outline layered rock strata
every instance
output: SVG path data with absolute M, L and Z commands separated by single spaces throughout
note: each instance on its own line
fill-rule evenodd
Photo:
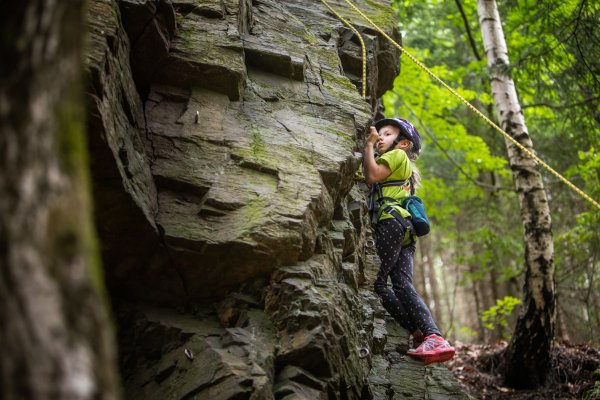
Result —
M 372 364 L 372 349 L 381 339 L 374 338 L 376 299 L 365 282 L 365 270 L 373 263 L 365 250 L 368 227 L 364 198 L 353 179 L 361 158 L 357 146 L 376 110 L 377 98 L 388 88 L 399 71 L 398 52 L 351 13 L 342 2 L 331 2 L 363 32 L 368 48 L 368 99 L 360 99 L 360 49 L 356 37 L 317 1 L 231 0 L 191 1 L 98 0 L 89 2 L 90 21 L 88 130 L 96 213 L 106 277 L 116 310 L 124 381 L 127 399 L 199 399 L 370 398 L 374 393 L 367 376 Z M 397 37 L 391 9 L 384 1 L 362 1 L 356 3 L 391 35 Z

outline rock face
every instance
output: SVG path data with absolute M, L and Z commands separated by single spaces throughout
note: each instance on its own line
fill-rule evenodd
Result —
M 373 397 L 375 386 L 369 383 L 373 348 L 383 349 L 384 337 L 377 337 L 375 314 L 381 311 L 364 273 L 374 265 L 365 246 L 369 231 L 363 196 L 353 179 L 361 158 L 356 149 L 377 109 L 377 98 L 390 87 L 399 70 L 398 52 L 348 10 L 344 2 L 331 2 L 361 30 L 368 47 L 368 100 L 360 99 L 360 47 L 355 36 L 316 0 L 212 0 L 204 1 L 96 0 L 89 3 L 91 38 L 88 57 L 89 86 L 88 127 L 97 222 L 107 280 L 117 315 L 122 369 L 127 399 L 356 399 Z M 398 37 L 389 3 L 382 1 L 362 1 L 356 3 L 393 37 Z

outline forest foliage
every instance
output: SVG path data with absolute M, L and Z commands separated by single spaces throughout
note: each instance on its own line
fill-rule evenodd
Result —
M 502 136 L 407 58 L 401 57 L 401 75 L 396 78 L 393 89 L 384 96 L 386 115 L 401 116 L 411 121 L 419 130 L 425 143 L 419 165 L 424 176 L 424 186 L 420 191 L 434 226 L 424 257 L 430 260 L 429 282 L 434 278 L 442 283 L 433 309 L 447 331 L 463 340 L 475 335 L 480 340 L 509 337 L 517 308 L 515 300 L 522 296 L 523 254 L 523 230 L 517 198 Z M 510 66 L 526 121 L 537 155 L 597 201 L 600 197 L 600 34 L 600 3 L 589 1 L 509 0 L 498 4 L 508 47 Z M 474 0 L 441 1 L 437 0 L 394 0 L 394 7 L 397 14 L 404 47 L 488 117 L 495 121 L 489 78 Z M 555 244 L 556 284 L 558 303 L 558 338 L 599 343 L 600 313 L 600 212 L 546 170 L 542 171 L 550 203 Z M 425 281 L 423 286 L 429 291 L 432 286 Z

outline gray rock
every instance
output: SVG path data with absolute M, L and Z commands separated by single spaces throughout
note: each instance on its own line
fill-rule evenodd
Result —
M 174 399 L 187 398 L 226 399 L 237 396 L 252 399 L 266 399 L 273 398 L 272 393 L 273 357 L 275 338 L 273 329 L 268 319 L 258 311 L 250 314 L 250 322 L 247 328 L 222 328 L 214 317 L 207 313 L 200 318 L 187 315 L 177 315 L 166 309 L 141 308 L 136 310 L 135 327 L 129 327 L 136 335 L 135 345 L 131 346 L 125 356 L 131 364 L 126 364 L 132 373 L 126 377 L 126 398 L 131 399 Z
M 110 285 L 115 293 L 132 289 L 120 277 L 136 274 L 142 283 L 146 277 L 139 269 L 141 260 L 146 260 L 158 243 L 159 238 L 155 218 L 159 208 L 156 199 L 156 188 L 151 174 L 149 161 L 144 148 L 145 130 L 142 103 L 135 87 L 129 63 L 129 49 L 127 37 L 121 26 L 118 8 L 114 2 L 94 1 L 89 4 L 90 24 L 89 49 L 87 55 L 86 66 L 89 77 L 87 119 L 87 127 L 96 223 L 99 233 L 105 270 Z M 181 291 L 181 284 L 170 272 L 161 272 L 163 281 L 169 281 Z M 132 290 L 139 293 L 141 289 L 137 288 Z

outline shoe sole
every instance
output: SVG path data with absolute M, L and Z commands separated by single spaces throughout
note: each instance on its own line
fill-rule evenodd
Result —
M 424 360 L 423 361 L 425 366 L 426 366 L 432 363 L 439 363 L 447 361 L 453 358 L 455 352 L 455 348 L 449 348 L 438 352 L 434 354 L 413 354 L 407 353 L 407 355 Z
M 440 363 L 448 361 L 453 358 L 455 354 L 455 350 L 453 349 L 447 349 L 447 351 L 441 352 L 437 354 L 424 357 L 423 360 L 425 366 L 426 366 L 433 363 Z

